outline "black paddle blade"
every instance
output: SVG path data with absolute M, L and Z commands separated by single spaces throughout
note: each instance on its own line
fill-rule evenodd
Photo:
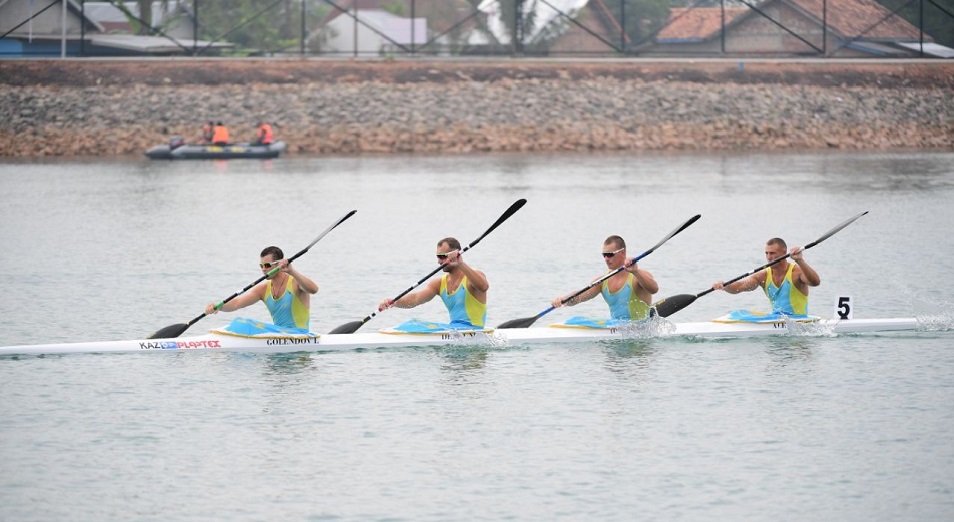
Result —
M 186 331 L 189 327 L 189 325 L 184 323 L 176 324 L 165 327 L 159 330 L 149 337 L 149 339 L 161 339 L 176 338 Z
M 353 321 L 339 326 L 329 332 L 329 334 L 351 334 L 357 331 L 364 323 L 364 321 Z
M 527 328 L 531 326 L 539 317 L 539 316 L 530 317 L 517 319 L 506 321 L 503 323 L 499 324 L 497 328 L 506 329 Z
M 680 295 L 671 296 L 662 300 L 657 302 L 653 305 L 656 310 L 657 315 L 663 317 L 667 317 L 679 311 L 693 303 L 697 298 L 697 296 L 689 294 L 678 294 Z

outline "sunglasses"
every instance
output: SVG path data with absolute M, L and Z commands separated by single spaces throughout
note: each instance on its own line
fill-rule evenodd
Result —
M 259 265 L 261 269 L 269 269 L 271 268 L 279 265 L 279 261 L 275 261 L 271 262 L 261 263 Z
M 625 249 L 624 248 L 620 248 L 620 249 L 610 252 L 602 252 L 602 256 L 607 259 L 608 259 L 614 256 L 618 253 Z
M 448 255 L 453 252 L 457 252 L 456 249 L 455 251 L 449 252 L 448 253 L 436 254 L 438 261 L 442 261 L 446 259 L 447 259 Z

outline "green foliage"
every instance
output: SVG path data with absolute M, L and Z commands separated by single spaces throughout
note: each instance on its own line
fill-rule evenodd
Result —
M 319 0 L 201 0 L 199 6 L 200 37 L 204 39 L 228 42 L 236 45 L 235 55 L 240 56 L 273 52 L 297 48 L 301 41 L 302 1 L 305 1 L 306 31 L 317 31 L 318 24 L 327 14 L 329 10 L 327 4 Z
M 381 9 L 394 15 L 402 17 L 407 16 L 407 10 L 406 5 L 402 2 L 398 0 L 394 0 L 394 1 L 386 3 L 381 3 Z

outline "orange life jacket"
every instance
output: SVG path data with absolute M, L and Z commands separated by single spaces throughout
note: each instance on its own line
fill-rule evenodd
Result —
M 212 140 L 213 143 L 229 143 L 229 134 L 227 128 L 223 125 L 216 125 L 214 129 Z
M 271 127 L 268 123 L 264 123 L 258 127 L 257 139 L 259 143 L 266 144 L 271 144 L 273 141 L 273 132 Z

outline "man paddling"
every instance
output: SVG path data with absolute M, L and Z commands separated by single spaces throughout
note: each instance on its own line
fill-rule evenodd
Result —
M 220 311 L 231 312 L 248 306 L 258 301 L 263 301 L 279 331 L 302 333 L 308 332 L 310 321 L 310 296 L 318 292 L 319 288 L 317 284 L 296 270 L 292 264 L 284 258 L 283 250 L 276 246 L 270 246 L 261 251 L 259 267 L 266 275 L 278 266 L 278 271 L 271 275 L 248 291 L 225 303 L 219 309 L 215 309 L 216 303 L 209 303 L 205 310 L 205 314 L 214 314 Z M 239 318 L 235 320 L 227 327 L 227 331 L 242 335 L 250 335 L 275 331 L 267 325 Z
M 389 298 L 379 304 L 378 311 L 393 307 L 404 308 L 413 308 L 431 300 L 436 296 L 440 297 L 450 313 L 450 324 L 434 324 L 437 329 L 482 329 L 486 323 L 487 295 L 489 284 L 485 274 L 464 262 L 459 241 L 451 236 L 438 241 L 436 253 L 437 261 L 442 267 L 444 274 L 440 279 L 432 279 L 419 291 L 407 294 L 396 301 Z M 416 321 L 415 330 L 419 328 L 426 330 L 425 323 Z M 404 331 L 410 331 L 411 326 L 402 325 Z
M 723 290 L 731 294 L 751 291 L 762 287 L 772 305 L 773 313 L 791 316 L 807 315 L 809 287 L 819 286 L 821 281 L 816 271 L 804 260 L 802 247 L 792 247 L 789 257 L 795 263 L 790 263 L 785 259 L 754 274 L 725 286 L 721 280 L 712 284 L 713 290 Z M 779 238 L 772 238 L 766 243 L 765 254 L 767 261 L 772 262 L 784 256 L 787 250 L 786 242 Z
M 625 268 L 606 280 L 601 285 L 595 286 L 568 300 L 566 295 L 553 300 L 551 304 L 554 308 L 564 305 L 572 306 L 591 299 L 601 294 L 609 307 L 612 319 L 627 321 L 638 321 L 648 317 L 652 295 L 658 292 L 658 285 L 649 271 L 639 268 L 634 258 L 627 260 L 625 240 L 617 235 L 613 235 L 604 240 L 602 255 L 609 271 L 613 271 L 625 266 Z

